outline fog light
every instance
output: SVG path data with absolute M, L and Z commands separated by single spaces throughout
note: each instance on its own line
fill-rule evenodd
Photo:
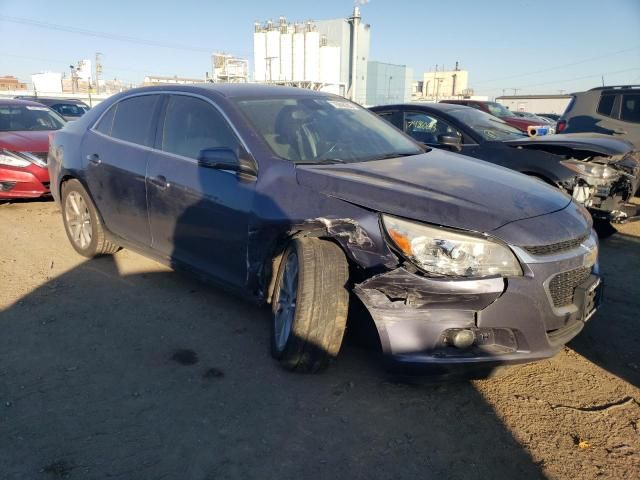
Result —
M 451 332 L 449 336 L 449 343 L 456 347 L 461 349 L 465 349 L 471 347 L 474 343 L 476 339 L 476 336 L 473 330 L 467 329 L 462 329 Z

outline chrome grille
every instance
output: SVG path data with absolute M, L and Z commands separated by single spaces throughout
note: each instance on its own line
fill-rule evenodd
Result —
M 537 246 L 531 246 L 523 247 L 529 254 L 540 256 L 553 254 L 569 250 L 575 248 L 588 239 L 590 235 L 585 235 L 578 238 L 572 239 L 565 241 L 547 245 Z
M 554 276 L 549 283 L 549 290 L 555 307 L 561 307 L 573 303 L 575 288 L 587 280 L 591 274 L 591 267 L 581 267 L 573 270 L 561 273 Z

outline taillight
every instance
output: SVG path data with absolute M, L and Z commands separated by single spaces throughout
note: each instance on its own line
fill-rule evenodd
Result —
M 567 121 L 565 120 L 560 120 L 557 122 L 556 129 L 556 133 L 560 133 L 564 131 L 567 127 Z

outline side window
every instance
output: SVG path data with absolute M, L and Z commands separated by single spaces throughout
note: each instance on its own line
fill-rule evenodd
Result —
M 105 135 L 111 136 L 112 127 L 113 121 L 117 107 L 117 104 L 110 107 L 108 111 L 104 114 L 95 127 L 95 130 Z
M 205 101 L 197 98 L 186 96 L 172 95 L 167 105 L 162 136 L 162 150 L 179 155 L 196 159 L 200 151 L 207 148 L 227 147 L 237 151 L 238 141 L 231 129 L 223 118 L 212 105 Z
M 419 142 L 434 145 L 438 144 L 438 138 L 440 135 L 455 136 L 461 137 L 460 132 L 446 122 L 438 118 L 422 112 L 406 112 L 404 118 L 404 131 L 409 135 Z
M 602 95 L 599 102 L 597 109 L 597 113 L 606 116 L 612 116 L 612 112 L 616 95 L 614 94 L 607 95 Z
M 111 137 L 141 145 L 148 146 L 152 146 L 151 130 L 153 123 L 153 114 L 160 95 L 143 95 L 123 100 L 118 103 L 111 131 Z
M 640 123 L 640 92 L 635 94 L 624 94 L 622 97 L 622 103 L 620 116 L 621 120 L 636 123 Z

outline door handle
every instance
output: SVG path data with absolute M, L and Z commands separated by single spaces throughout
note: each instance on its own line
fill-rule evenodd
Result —
M 100 165 L 101 161 L 101 160 L 98 154 L 94 153 L 95 154 L 90 154 L 86 157 L 89 162 L 94 165 Z
M 159 175 L 160 176 L 153 177 L 149 179 L 149 182 L 153 185 L 162 190 L 163 190 L 169 187 L 170 185 L 167 181 L 167 180 L 165 176 Z

